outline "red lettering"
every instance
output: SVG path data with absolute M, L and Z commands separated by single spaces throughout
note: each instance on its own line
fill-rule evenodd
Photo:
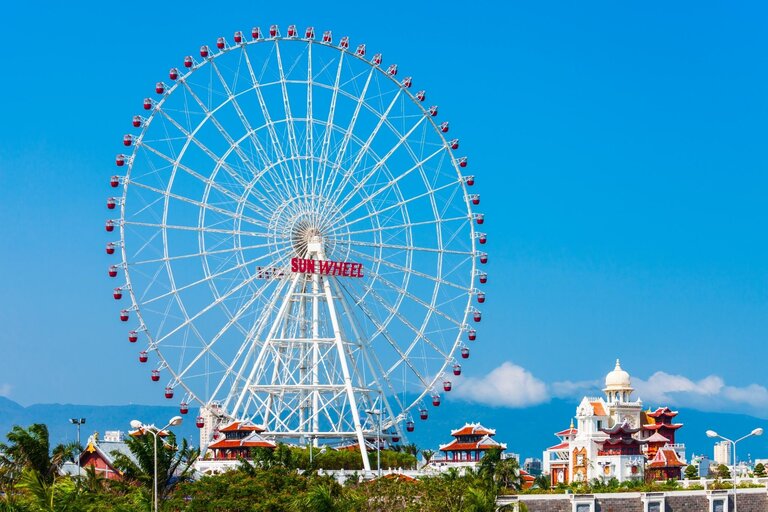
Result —
M 333 275 L 336 276 L 341 275 L 341 274 L 343 270 L 343 264 L 342 262 L 334 261 L 333 263 L 332 261 L 333 269 Z
M 291 271 L 294 272 L 298 272 L 299 268 L 299 265 L 298 258 L 291 258 Z
M 357 266 L 358 268 L 357 273 L 357 277 L 361 278 L 363 277 L 362 266 L 363 268 L 362 263 L 358 263 Z
M 330 273 L 332 262 L 328 260 L 322 260 L 324 261 L 320 261 L 320 274 L 329 275 L 330 275 Z
M 347 262 L 344 262 L 343 264 L 343 268 L 342 275 L 348 277 L 350 276 L 350 271 L 351 263 Z
M 307 268 L 306 272 L 309 273 L 316 273 L 315 260 L 309 259 L 310 260 L 306 260 L 307 264 Z

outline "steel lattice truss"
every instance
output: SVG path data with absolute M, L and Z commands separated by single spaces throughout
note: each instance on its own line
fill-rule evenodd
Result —
M 475 285 L 487 279 L 475 266 L 488 260 L 480 248 L 487 238 L 475 229 L 484 219 L 472 210 L 480 197 L 468 191 L 475 178 L 461 174 L 467 158 L 457 156 L 458 140 L 447 138 L 448 123 L 438 119 L 438 108 L 426 102 L 426 92 L 411 89 L 412 79 L 397 77 L 397 65 L 384 65 L 380 54 L 369 57 L 363 44 L 352 50 L 346 37 L 335 43 L 329 31 L 319 40 L 309 28 L 301 38 L 293 26 L 284 38 L 274 26 L 267 35 L 255 29 L 249 39 L 238 31 L 232 43 L 220 38 L 216 48 L 201 47 L 199 60 L 189 57 L 144 101 L 145 115 L 134 117 L 135 132 L 123 138 L 132 153 L 118 155 L 117 163 L 126 175 L 113 177 L 112 186 L 122 188 L 122 196 L 109 199 L 108 206 L 121 214 L 107 223 L 108 232 L 118 228 L 120 239 L 107 245 L 107 252 L 122 254 L 122 261 L 109 267 L 110 276 L 124 275 L 125 281 L 115 289 L 115 299 L 126 293 L 132 303 L 121 312 L 121 319 L 134 323 L 128 339 L 146 344 L 139 358 L 153 363 L 153 381 L 165 376 L 167 398 L 180 391 L 183 412 L 191 401 L 223 411 L 227 417 L 253 420 L 275 437 L 361 443 L 375 431 L 378 420 L 364 411 L 376 409 L 390 441 L 413 429 L 412 411 L 423 408 L 424 397 L 439 403 L 439 392 L 451 388 L 445 373 L 460 373 L 457 357 L 469 355 L 463 340 L 476 338 L 468 322 L 481 319 L 473 303 L 485 300 Z M 320 275 L 291 267 L 293 259 L 359 263 L 362 277 Z

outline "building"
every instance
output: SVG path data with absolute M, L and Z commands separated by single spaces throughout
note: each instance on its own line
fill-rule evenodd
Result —
M 543 452 L 543 472 L 550 475 L 553 486 L 578 481 L 589 481 L 595 478 L 606 480 L 614 478 L 620 481 L 645 478 L 646 464 L 653 459 L 656 463 L 648 477 L 659 474 L 668 474 L 672 478 L 678 478 L 681 472 L 679 463 L 685 461 L 685 446 L 675 442 L 675 433 L 683 425 L 672 422 L 678 413 L 666 407 L 644 411 L 642 400 L 631 397 L 634 391 L 631 385 L 631 378 L 617 360 L 614 369 L 605 376 L 604 397 L 584 397 L 576 408 L 576 425 L 571 421 L 570 427 L 554 434 L 560 441 Z M 674 450 L 675 458 L 666 453 L 656 458 L 659 450 Z M 668 461 L 670 466 L 663 466 Z
M 714 460 L 716 464 L 723 464 L 729 466 L 732 464 L 731 449 L 731 443 L 727 441 L 721 441 L 714 444 Z
M 453 464 L 460 463 L 467 463 L 474 464 L 480 461 L 486 451 L 492 449 L 499 449 L 503 451 L 507 448 L 506 444 L 500 443 L 492 438 L 497 434 L 495 430 L 484 427 L 478 423 L 467 423 L 463 427 L 451 431 L 451 436 L 455 438 L 450 442 L 439 447 L 442 456 L 434 461 Z
M 263 438 L 260 434 L 264 432 L 264 428 L 258 426 L 250 422 L 238 421 L 234 421 L 220 427 L 215 435 L 213 440 L 208 446 L 208 450 L 212 455 L 210 458 L 214 460 L 239 460 L 240 458 L 247 459 L 251 459 L 251 450 L 257 448 L 263 448 L 272 449 L 276 448 L 276 444 Z
M 529 474 L 533 476 L 538 476 L 542 474 L 542 461 L 537 458 L 532 458 L 528 457 L 530 458 L 526 458 L 523 464 L 523 469 Z
M 89 437 L 86 446 L 79 457 L 80 467 L 84 470 L 89 467 L 93 467 L 96 473 L 107 479 L 114 480 L 118 480 L 122 479 L 122 474 L 114 465 L 115 454 L 119 453 L 124 455 L 135 462 L 135 458 L 125 442 L 125 438 L 123 432 L 119 431 L 106 431 L 103 440 L 100 440 L 98 432 L 96 432 Z

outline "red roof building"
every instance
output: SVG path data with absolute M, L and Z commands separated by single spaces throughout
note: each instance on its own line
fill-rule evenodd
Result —
M 493 439 L 496 433 L 495 429 L 489 429 L 477 423 L 471 423 L 452 431 L 451 434 L 455 439 L 451 442 L 440 446 L 439 449 L 444 455 L 442 462 L 452 463 L 479 462 L 486 450 L 495 449 L 505 450 L 507 446 Z
M 673 418 L 678 415 L 678 411 L 672 411 L 669 407 L 659 408 L 654 411 L 644 411 L 644 419 L 643 430 L 649 433 L 656 432 L 668 439 L 670 444 L 675 444 L 675 431 L 683 426 L 683 424 L 677 423 L 673 423 Z
M 679 459 L 674 449 L 664 447 L 658 450 L 648 464 L 645 471 L 645 476 L 648 481 L 676 479 L 681 479 L 682 468 L 687 465 Z
M 250 457 L 252 448 L 263 448 L 274 449 L 277 445 L 273 442 L 267 440 L 260 435 L 264 429 L 250 422 L 234 421 L 224 426 L 220 427 L 212 442 L 208 446 L 208 450 L 212 451 L 213 455 L 213 460 L 231 460 L 240 458 L 249 459 Z

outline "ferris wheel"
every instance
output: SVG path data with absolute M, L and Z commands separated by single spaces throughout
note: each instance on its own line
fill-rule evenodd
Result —
M 463 174 L 468 159 L 456 153 L 459 144 L 415 80 L 398 77 L 398 65 L 384 63 L 381 53 L 370 56 L 364 44 L 353 46 L 346 36 L 336 40 L 328 30 L 316 39 L 313 27 L 301 33 L 291 25 L 284 36 L 274 24 L 265 34 L 258 28 L 200 48 L 199 57 L 187 56 L 143 102 L 143 113 L 132 118 L 134 131 L 126 135 L 115 165 L 123 172 L 110 180 L 116 192 L 106 205 L 118 214 L 106 223 L 106 231 L 120 236 L 105 247 L 115 260 L 107 271 L 116 281 L 113 298 L 126 302 L 119 319 L 128 324 L 128 340 L 141 346 L 138 359 L 149 366 L 152 381 L 165 381 L 165 398 L 178 398 L 183 415 L 195 404 L 226 419 L 250 420 L 266 429 L 265 436 L 317 444 L 364 444 L 381 433 L 388 444 L 403 439 L 451 387 L 475 335 L 485 294 L 475 286 L 486 282 L 484 215 L 473 210 L 481 198 L 471 191 L 475 177 Z

